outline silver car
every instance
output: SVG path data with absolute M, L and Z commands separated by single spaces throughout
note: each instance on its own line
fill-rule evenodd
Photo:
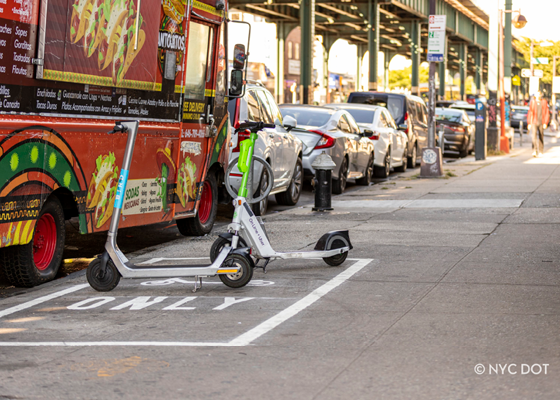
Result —
M 228 107 L 232 128 L 232 145 L 229 159 L 231 163 L 236 163 L 239 156 L 239 148 L 240 142 L 248 138 L 250 134 L 240 133 L 235 133 L 235 128 L 239 122 L 245 121 L 262 122 L 275 125 L 275 128 L 265 128 L 258 133 L 254 154 L 266 160 L 270 165 L 274 174 L 273 187 L 270 193 L 275 195 L 277 202 L 282 205 L 294 205 L 298 202 L 301 192 L 303 180 L 302 151 L 303 145 L 301 141 L 289 131 L 289 127 L 284 126 L 283 118 L 273 97 L 268 90 L 261 85 L 255 84 L 247 84 L 244 98 L 230 100 Z M 266 190 L 269 181 L 266 171 L 258 161 L 254 166 L 253 188 L 255 197 Z M 235 165 L 230 175 L 230 181 L 233 188 L 236 192 L 241 184 L 242 175 Z M 260 202 L 252 205 L 253 212 L 257 215 L 265 215 L 268 205 L 268 197 Z
M 351 114 L 344 110 L 325 107 L 303 105 L 285 104 L 280 106 L 280 110 L 284 118 L 293 117 L 297 122 L 297 128 L 290 131 L 303 141 L 303 168 L 306 177 L 314 176 L 315 172 L 311 165 L 317 156 L 324 152 L 331 156 L 336 165 L 332 173 L 333 179 L 332 192 L 338 195 L 345 190 L 347 179 L 355 179 L 357 184 L 369 185 L 373 174 L 374 158 L 374 143 L 364 134 L 360 133 L 360 129 Z
M 406 151 L 408 147 L 408 138 L 406 134 L 398 129 L 393 118 L 385 107 L 363 104 L 346 103 L 342 104 L 330 104 L 325 106 L 347 110 L 353 116 L 362 132 L 367 135 L 374 144 L 375 149 L 374 166 L 374 175 L 378 178 L 387 178 L 392 168 L 397 172 L 405 172 L 407 167 L 407 156 Z

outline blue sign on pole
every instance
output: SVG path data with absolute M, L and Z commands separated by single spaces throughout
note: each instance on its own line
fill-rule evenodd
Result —
M 443 54 L 440 54 L 428 53 L 427 57 L 427 61 L 430 62 L 443 62 L 444 60 Z

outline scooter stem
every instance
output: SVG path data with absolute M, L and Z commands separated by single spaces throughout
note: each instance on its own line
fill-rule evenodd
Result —
M 117 191 L 114 202 L 114 208 L 109 229 L 107 240 L 108 244 L 110 243 L 113 248 L 116 248 L 116 239 L 124 196 L 125 191 L 127 184 L 129 172 L 139 124 L 138 119 L 133 121 L 126 121 L 115 123 L 120 124 L 127 128 L 128 136 L 122 164 L 118 182 Z
M 238 167 L 239 171 L 243 173 L 241 184 L 238 193 L 239 197 L 247 198 L 248 194 L 248 190 L 247 187 L 249 179 L 250 172 L 252 167 L 252 161 L 255 144 L 258 137 L 257 133 L 251 132 L 249 139 L 247 139 L 241 142 L 240 151 L 240 155 L 238 159 Z

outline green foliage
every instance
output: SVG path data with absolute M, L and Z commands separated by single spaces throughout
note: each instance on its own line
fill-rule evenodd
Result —
M 553 56 L 555 55 L 560 56 L 560 41 L 555 42 L 551 41 L 555 45 L 547 47 L 539 46 L 540 41 L 534 41 L 534 47 L 533 54 L 534 58 L 543 57 L 549 58 L 549 65 L 534 65 L 534 69 L 542 69 L 544 75 L 541 81 L 546 84 L 552 84 L 552 76 Z M 530 60 L 530 55 L 531 39 L 524 37 L 520 40 L 516 40 L 515 43 L 523 55 L 526 62 L 529 66 Z M 559 76 L 560 64 L 560 58 L 557 61 L 557 68 L 556 75 Z
M 402 88 L 406 88 L 411 89 L 411 83 L 412 65 L 406 68 L 401 70 L 395 70 L 389 71 L 389 89 Z M 421 66 L 419 75 L 420 83 L 428 83 L 429 73 L 429 67 L 425 66 Z

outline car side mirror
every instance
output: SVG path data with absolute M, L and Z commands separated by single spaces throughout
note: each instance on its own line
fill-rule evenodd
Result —
M 288 131 L 295 128 L 297 125 L 297 120 L 293 117 L 288 115 L 283 118 L 283 124 L 284 128 L 288 130 Z
M 398 126 L 398 130 L 403 131 L 407 130 L 408 128 L 408 124 L 404 123 L 403 124 L 399 124 Z
M 231 96 L 240 96 L 243 92 L 244 83 L 243 76 L 243 70 L 234 69 L 231 71 L 230 88 L 229 92 Z

